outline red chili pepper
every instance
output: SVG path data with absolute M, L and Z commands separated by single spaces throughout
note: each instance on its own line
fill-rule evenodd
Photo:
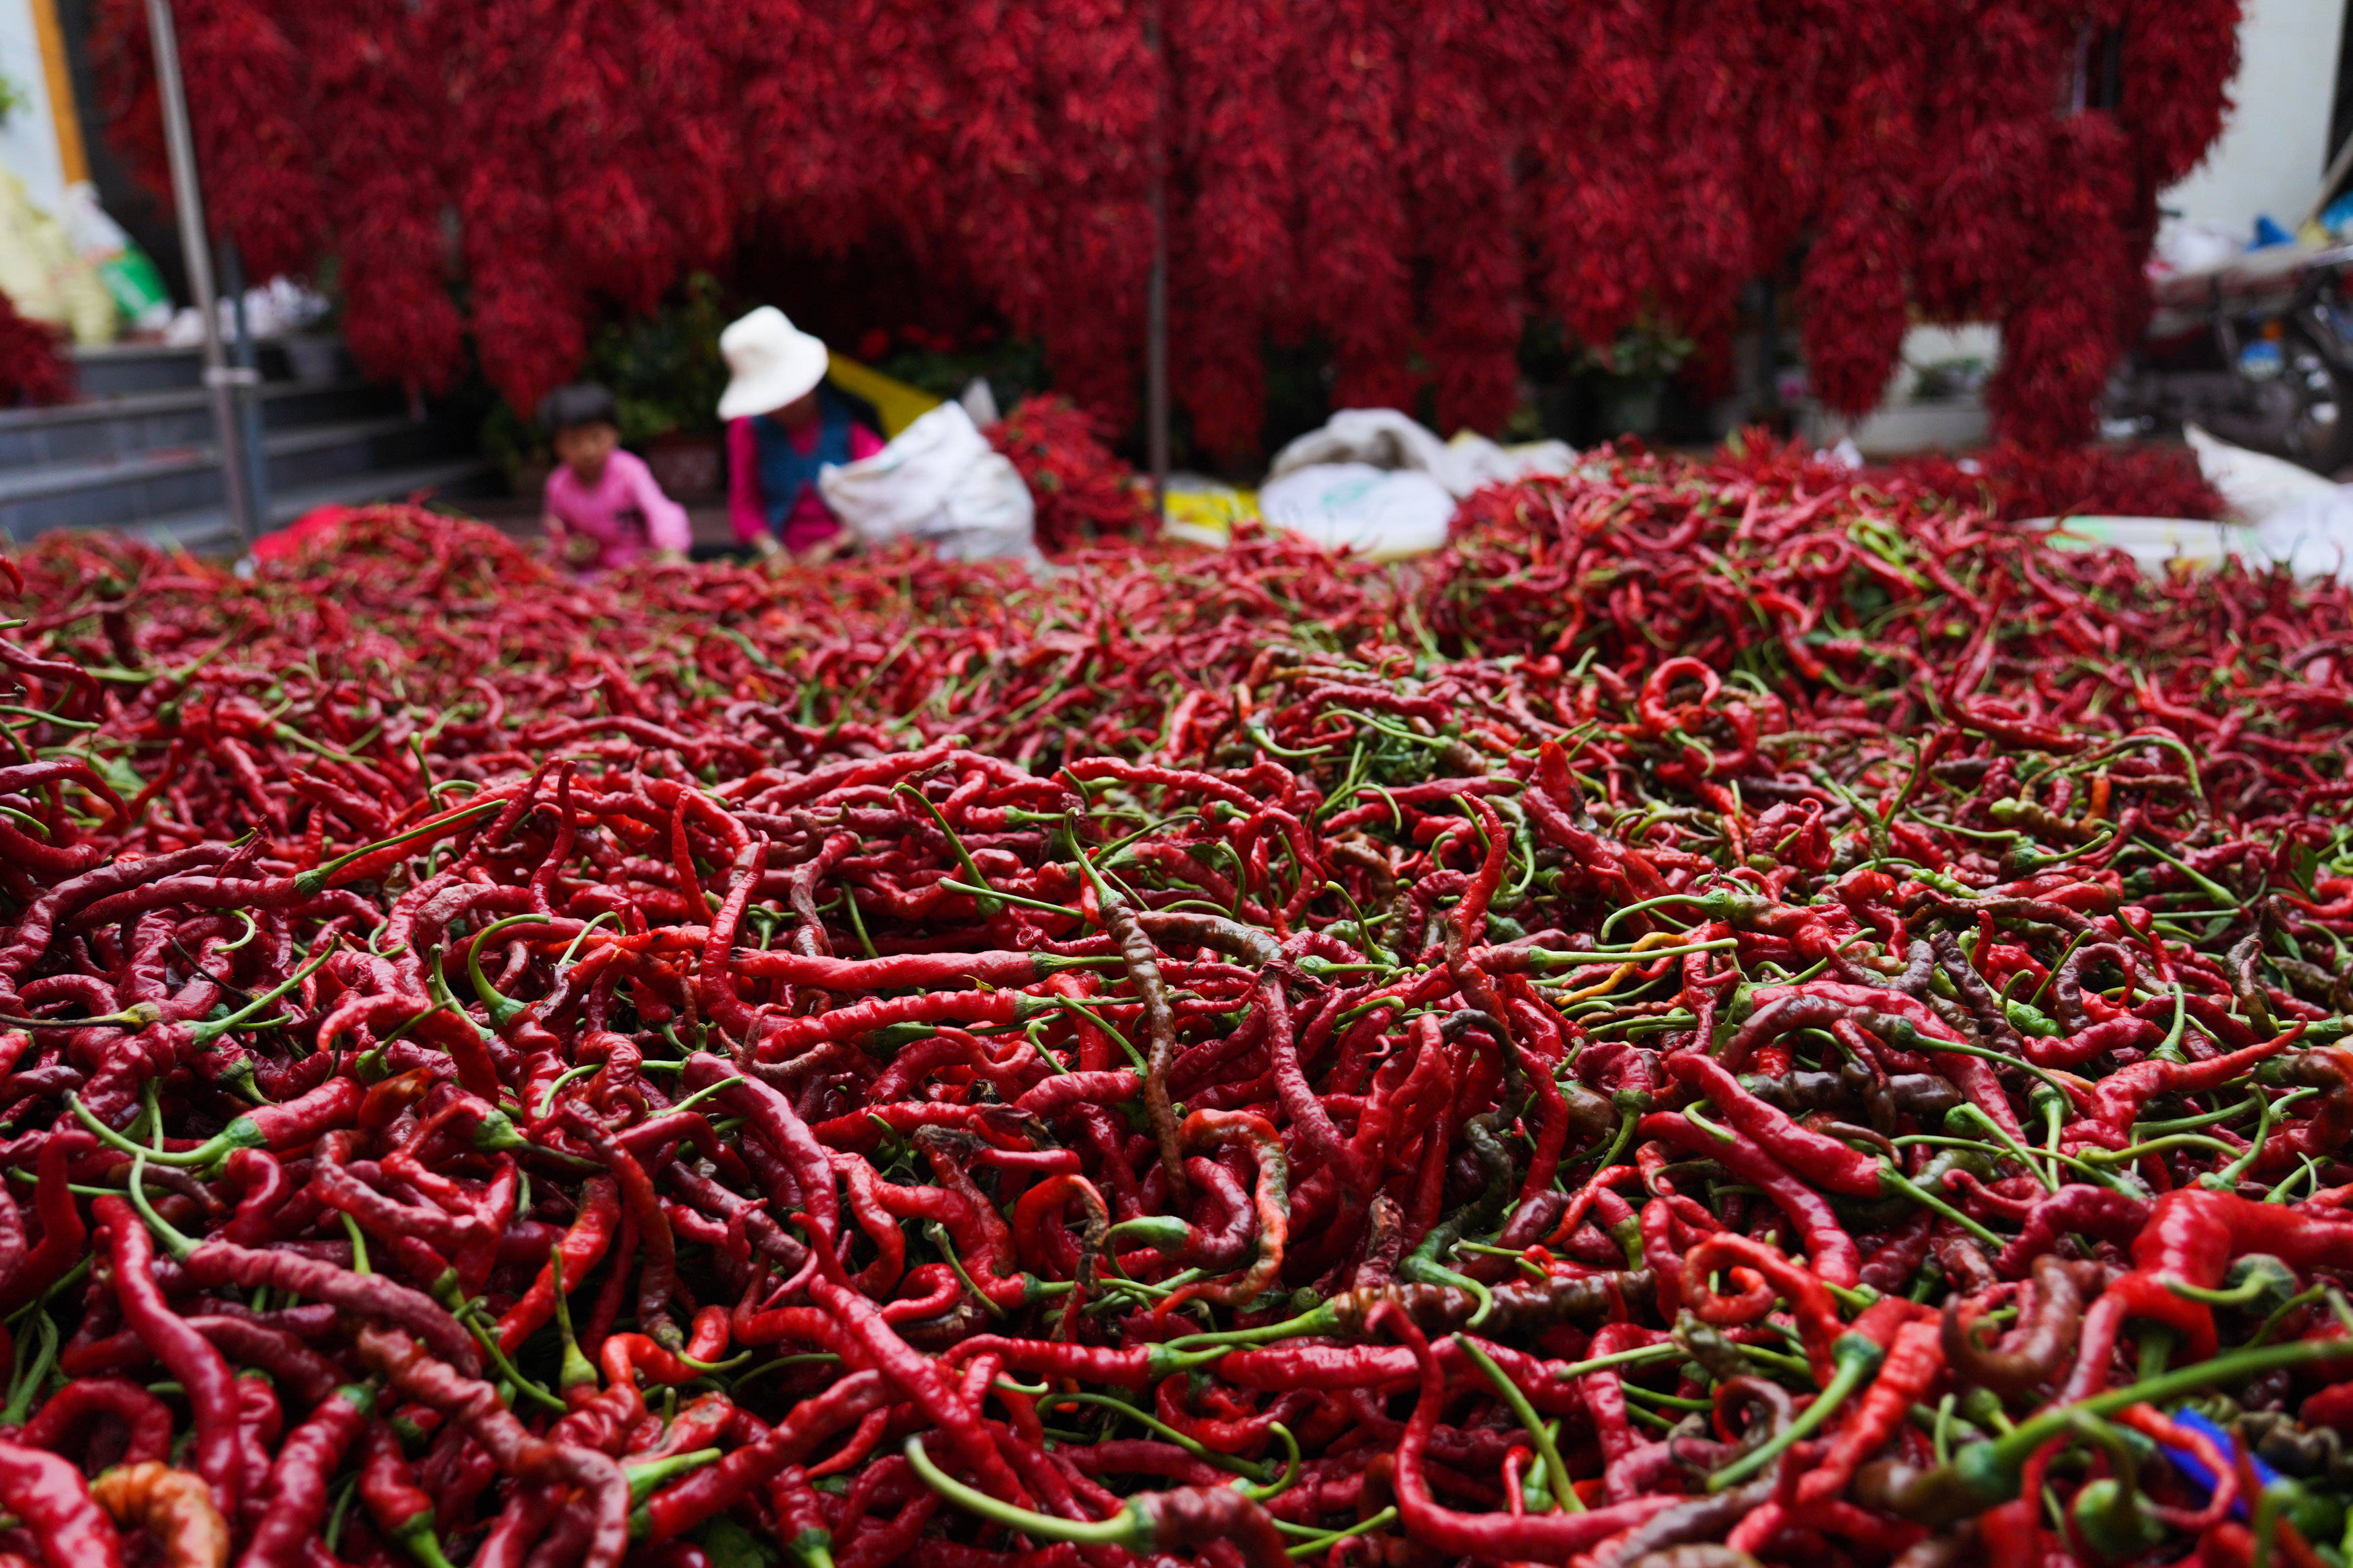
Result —
M 587 1561 L 603 1568 L 617 1563 L 628 1542 L 629 1487 L 618 1466 L 604 1455 L 575 1446 L 546 1442 L 533 1436 L 504 1407 L 494 1389 L 435 1361 L 418 1342 L 400 1333 L 372 1327 L 359 1331 L 358 1347 L 364 1359 L 396 1392 L 438 1409 L 466 1430 L 507 1470 L 526 1481 L 558 1481 L 584 1489 L 582 1517 L 588 1527 Z
M 868 1412 L 889 1400 L 887 1379 L 873 1371 L 851 1374 L 824 1393 L 798 1404 L 786 1419 L 721 1460 L 654 1494 L 643 1507 L 643 1526 L 635 1531 L 649 1542 L 666 1541 L 692 1529 L 751 1494 L 788 1464 L 797 1463 L 834 1433 L 857 1424 Z
M 81 1257 L 86 1229 L 69 1185 L 68 1163 L 79 1150 L 96 1146 L 85 1134 L 58 1132 L 43 1141 L 37 1161 L 36 1213 L 41 1226 L 40 1239 L 0 1288 L 0 1311 L 11 1312 L 47 1289 Z
M 1770 1156 L 1736 1137 L 1725 1142 L 1676 1113 L 1653 1113 L 1641 1118 L 1636 1136 L 1672 1144 L 1696 1157 L 1717 1159 L 1745 1182 L 1760 1188 L 1798 1228 L 1812 1268 L 1823 1280 L 1847 1288 L 1860 1282 L 1860 1251 L 1826 1201 Z
M 1589 1511 L 1517 1516 L 1467 1515 L 1442 1507 L 1430 1492 L 1424 1458 L 1446 1383 L 1425 1336 L 1400 1313 L 1388 1308 L 1389 1324 L 1411 1350 L 1420 1368 L 1419 1399 L 1396 1457 L 1398 1504 L 1412 1538 L 1446 1552 L 1515 1559 L 1563 1555 L 1582 1551 L 1662 1511 L 1676 1500 L 1668 1495 L 1656 1495 Z
M 684 1079 L 689 1089 L 699 1090 L 724 1084 L 716 1090 L 721 1102 L 736 1114 L 747 1116 L 770 1147 L 785 1160 L 799 1183 L 809 1222 L 823 1244 L 830 1247 L 839 1229 L 839 1208 L 829 1163 L 790 1102 L 765 1084 L 742 1079 L 729 1070 L 730 1064 L 702 1052 L 690 1058 Z
M 380 1422 L 371 1423 L 362 1436 L 362 1458 L 358 1486 L 359 1495 L 379 1531 L 396 1541 L 427 1568 L 442 1568 L 448 1560 L 436 1535 L 436 1510 L 433 1497 L 420 1488 L 393 1431 Z
M 79 1472 L 63 1458 L 13 1442 L 0 1440 L 0 1505 L 25 1523 L 51 1568 L 70 1564 L 95 1564 L 99 1568 L 120 1568 L 122 1560 L 119 1531 L 92 1499 Z
M 1881 1196 L 1880 1161 L 1837 1141 L 1799 1126 L 1783 1112 L 1747 1093 L 1735 1078 L 1711 1058 L 1694 1051 L 1668 1056 L 1665 1064 L 1673 1076 L 1704 1094 L 1736 1131 L 1755 1141 L 1765 1151 L 1801 1176 L 1834 1192 L 1859 1197 Z
M 2203 1061 L 2184 1064 L 2155 1059 L 2138 1062 L 2103 1078 L 2092 1088 L 2084 1118 L 2073 1124 L 2072 1142 L 2063 1131 L 2063 1145 L 2076 1147 L 2094 1142 L 2114 1149 L 2129 1146 L 2131 1125 L 2145 1101 L 2159 1094 L 2201 1092 L 2242 1075 L 2252 1066 L 2276 1055 L 2304 1033 L 2300 1023 L 2271 1041 Z
M 342 522 L 254 586 L 211 568 L 92 539 L 34 546 L 10 725 L 33 758 L 112 758 L 120 817 L 74 778 L 0 787 L 10 829 L 42 853 L 0 857 L 0 1149 L 35 1214 L 0 1209 L 0 1286 L 23 1306 L 74 1264 L 75 1188 L 128 1192 L 184 1261 L 155 1262 L 156 1297 L 233 1372 L 231 1416 L 253 1485 L 363 1365 L 388 1378 L 420 1465 L 338 1543 L 353 1561 L 473 1536 L 489 1568 L 610 1558 L 636 1490 L 648 1526 L 724 1510 L 849 1567 L 1197 1550 L 1222 1531 L 1271 1562 L 1283 1542 L 1174 1444 L 1094 1450 L 1055 1432 L 1109 1431 L 1105 1392 L 1154 1390 L 1160 1419 L 1271 1480 L 1278 1418 L 1303 1452 L 1268 1511 L 1358 1521 L 1343 1553 L 1619 1557 L 1689 1545 L 1890 1561 L 1926 1543 L 2042 1555 L 2042 1491 L 2065 1519 L 2138 1515 L 2074 1494 L 2130 1463 L 2068 1394 L 2094 1393 L 2136 1319 L 2172 1331 L 2167 1387 L 2328 1374 L 2343 1342 L 2284 1276 L 2331 1272 L 2338 1247 L 2328 1158 L 2353 1102 L 2325 958 L 2353 922 L 2331 879 L 2348 661 L 2337 589 L 2231 574 L 2145 583 L 2114 556 L 1989 525 L 2013 479 L 1850 474 L 1759 439 L 1712 460 L 1609 453 L 1575 478 L 1495 488 L 1466 507 L 1457 540 L 1406 584 L 1245 530 L 1229 551 L 1092 560 L 1009 589 L 993 568 L 901 558 L 776 569 L 653 566 L 561 585 L 501 540 L 402 508 Z M 1502 104 L 1467 104 L 1472 55 L 1612 62 L 1598 146 L 1662 189 L 1705 190 L 1638 132 L 1725 50 L 1809 58 L 1811 23 L 1735 17 L 1729 35 L 1634 7 L 1530 36 L 1523 19 L 1439 8 L 1418 54 L 1404 161 L 1448 192 L 1440 126 L 1515 122 Z M 1927 1447 L 1894 1418 L 1924 1330 L 1947 1308 L 1961 1390 L 2048 1411 L 1916 1470 Z M 1026 104 L 1123 22 L 1041 32 L 1011 17 L 1001 58 L 857 47 Z M 832 1409 L 822 1444 L 781 1456 L 757 1415 L 695 1398 L 662 1423 L 644 1394 L 739 1339 L 779 1411 Z M 679 61 L 591 16 L 573 57 L 493 8 L 432 54 L 463 73 L 469 38 L 561 76 L 574 59 Z M 68 1374 L 164 1376 L 105 1266 L 57 1356 Z M 1841 40 L 1812 75 L 1847 125 L 1903 103 L 1900 26 Z M 1024 1542 L 941 1529 L 942 1493 L 899 1447 L 1034 1500 Z M 1545 1465 L 1567 1500 L 1631 1510 L 1599 1527 L 1498 1494 L 1534 1472 L 1516 1451 L 1563 1415 L 1567 1465 Z M 528 1352 L 555 1304 L 552 1247 L 575 1293 L 578 1347 L 553 1393 Z M 2067 40 L 2021 43 L 2010 69 L 1956 68 L 2043 103 Z M 1819 1389 L 1803 1405 L 1763 1380 L 1794 1324 Z M 2147 1506 L 2179 1541 L 2237 1544 L 2212 1506 Z M 1694 119 L 1700 138 L 1800 116 L 1732 98 Z M 1576 331 L 1605 342 L 1647 289 L 1616 279 Z M 1658 1399 L 1706 1404 L 1725 1424 L 1653 1443 Z M 1869 223 L 1885 170 L 1818 160 Z M 487 309 L 543 308 L 575 279 L 490 283 Z M 2131 110 L 2065 123 L 2098 170 Z M 2208 1190 L 2284 1178 L 2288 1202 L 2233 1210 Z M 491 1316 L 512 1407 L 471 1375 Z M 807 38 L 796 71 L 882 79 Z M 1173 16 L 1169 60 L 1188 80 L 1202 19 Z M 1394 37 L 1366 58 L 1375 100 L 1403 79 Z M 1432 319 L 1443 398 L 1466 318 Z M 1976 1172 L 1916 1186 L 1883 1150 Z M 1866 355 L 1824 354 L 1836 389 L 1869 380 Z M 2120 1280 L 2075 1253 L 2135 1245 Z M 105 1135 L 54 1127 L 69 1091 Z
M 233 1374 L 219 1352 L 171 1310 L 153 1277 L 153 1251 L 147 1228 L 132 1207 L 121 1199 L 108 1197 L 97 1201 L 96 1216 L 109 1233 L 109 1258 L 116 1293 L 126 1321 L 187 1392 L 195 1419 L 195 1463 L 223 1515 L 235 1517 L 247 1479 L 249 1456 L 240 1436 Z
M 302 1563 L 306 1543 L 325 1520 L 330 1502 L 329 1484 L 343 1456 L 374 1414 L 374 1397 L 365 1387 L 345 1386 L 320 1404 L 305 1423 L 290 1434 L 259 1493 L 269 1503 L 246 1548 L 241 1563 L 258 1568 Z
M 636 1320 L 659 1342 L 674 1347 L 682 1338 L 667 1313 L 676 1278 L 675 1250 L 668 1221 L 645 1171 L 629 1153 L 612 1141 L 573 1102 L 565 1107 L 565 1121 L 588 1149 L 607 1165 L 618 1184 L 623 1202 L 636 1222 L 639 1244 L 645 1248 L 646 1261 L 640 1268 Z
M 2200 1189 L 2184 1188 L 2161 1196 L 2132 1247 L 2136 1269 L 2111 1283 L 2084 1316 L 2082 1350 L 2067 1389 L 2097 1391 L 2124 1320 L 2137 1317 L 2167 1325 L 2181 1334 L 2188 1360 L 2211 1359 L 2218 1351 L 2211 1307 L 2169 1289 L 2172 1283 L 2210 1290 L 2219 1286 L 2232 1258 L 2251 1252 L 2266 1252 L 2298 1268 L 2348 1267 L 2353 1258 L 2353 1226 L 2296 1214 L 2286 1208 Z
M 91 1415 L 110 1417 L 122 1426 L 126 1438 L 120 1462 L 130 1464 L 168 1458 L 174 1433 L 174 1418 L 169 1408 L 140 1384 L 116 1377 L 77 1377 L 47 1398 L 23 1428 L 18 1439 L 25 1447 L 57 1451 L 69 1447 L 72 1436 Z
M 1904 1425 L 1912 1408 L 1941 1374 L 1945 1362 L 1937 1323 L 1913 1320 L 1899 1327 L 1870 1390 L 1843 1425 L 1818 1467 L 1806 1472 L 1798 1481 L 1797 1499 L 1801 1505 L 1829 1500 L 1843 1491 L 1858 1465 L 1885 1445 Z
M 205 1285 L 233 1283 L 247 1289 L 263 1287 L 282 1289 L 400 1325 L 463 1371 L 478 1364 L 478 1353 L 471 1337 L 442 1309 L 425 1294 L 382 1276 L 361 1276 L 321 1259 L 280 1250 L 259 1251 L 219 1241 L 196 1245 L 179 1259 L 192 1279 Z

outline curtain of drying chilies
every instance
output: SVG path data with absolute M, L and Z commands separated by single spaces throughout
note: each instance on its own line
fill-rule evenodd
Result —
M 1120 426 L 1135 412 L 1155 161 L 1170 181 L 1175 393 L 1198 444 L 1218 457 L 1246 456 L 1262 426 L 1265 342 L 1321 339 L 1335 356 L 1335 404 L 1414 406 L 1426 390 L 1441 426 L 1493 428 L 1513 409 L 1522 323 L 1546 315 L 1588 346 L 1650 327 L 1696 341 L 1692 376 L 1728 376 L 1728 334 L 1744 285 L 1769 276 L 1791 289 L 1814 390 L 1843 410 L 1875 402 L 1911 319 L 2000 321 L 2007 348 L 1988 395 L 2005 433 L 2037 443 L 2085 439 L 2106 367 L 2141 323 L 2157 192 L 2191 168 L 2217 132 L 2236 58 L 2239 0 L 175 0 L 209 204 L 257 276 L 335 266 L 351 348 L 370 373 L 444 388 L 472 357 L 519 407 L 575 371 L 594 321 L 651 305 L 692 269 L 720 268 L 754 236 L 821 253 L 885 242 L 961 279 L 1015 331 L 1042 338 L 1058 386 Z M 161 173 L 140 0 L 101 0 L 100 48 L 125 148 Z

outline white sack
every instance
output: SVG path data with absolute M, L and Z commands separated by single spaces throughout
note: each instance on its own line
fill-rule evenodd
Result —
M 2282 458 L 2249 450 L 2219 439 L 2192 423 L 2184 426 L 2184 437 L 2198 460 L 2202 474 L 2239 518 L 2255 524 L 2290 505 L 2333 496 L 2338 488 L 2328 479 Z
M 1425 552 L 1442 546 L 1456 503 L 1453 494 L 1437 479 L 1425 472 L 1387 470 L 1361 461 L 1301 466 L 1268 481 L 1259 492 L 1259 506 L 1265 521 L 1332 549 L 1349 549 L 1377 560 Z
M 2353 585 L 2353 486 L 2327 485 L 2325 493 L 2315 492 L 2272 511 L 2254 525 L 2253 533 L 2259 552 L 2273 562 L 2285 563 L 2298 579 L 2334 579 Z
M 1314 465 L 1363 464 L 1383 470 L 1426 473 L 1459 500 L 1486 485 L 1539 475 L 1565 475 L 1572 470 L 1576 453 L 1563 442 L 1543 441 L 1507 448 L 1472 432 L 1459 433 L 1450 444 L 1405 414 L 1388 407 L 1340 410 L 1321 427 L 1293 439 L 1276 455 L 1269 470 L 1270 480 Z
M 826 465 L 818 479 L 821 495 L 846 527 L 870 546 L 910 537 L 926 542 L 945 560 L 1034 558 L 1034 503 L 1017 468 L 991 447 L 962 404 L 944 403 L 916 419 L 880 452 L 849 465 Z

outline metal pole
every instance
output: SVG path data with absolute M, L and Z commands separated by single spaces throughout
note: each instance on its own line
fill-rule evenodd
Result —
M 2319 191 L 2311 207 L 2298 226 L 2297 233 L 2319 220 L 2337 187 L 2353 165 L 2353 135 L 2348 135 L 2347 142 L 2338 151 L 2323 175 Z
M 242 443 L 250 509 L 256 519 L 266 520 L 269 514 L 270 497 L 262 421 L 253 389 L 259 382 L 258 353 L 249 327 L 246 300 L 247 280 L 242 269 L 241 250 L 233 239 L 224 239 L 220 246 L 220 277 L 230 309 L 233 330 L 233 370 L 241 374 L 229 389 Z
M 1166 156 L 1163 84 L 1167 58 L 1161 30 L 1161 8 L 1155 0 L 1146 12 L 1147 42 L 1162 68 L 1155 75 L 1150 204 L 1153 251 L 1147 297 L 1146 393 L 1147 451 L 1156 510 L 1165 522 L 1170 456 L 1170 401 L 1168 366 L 1168 319 L 1169 255 L 1166 202 Z
M 212 407 L 227 510 L 242 544 L 251 545 L 256 530 L 240 424 L 231 388 L 258 380 L 256 372 L 230 367 L 225 356 L 219 325 L 209 246 L 170 0 L 145 0 L 154 60 L 158 99 L 165 132 L 169 169 L 191 292 L 202 322 L 204 379 Z

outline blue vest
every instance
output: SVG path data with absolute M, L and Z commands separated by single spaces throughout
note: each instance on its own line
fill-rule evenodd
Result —
M 850 461 L 851 413 L 828 388 L 819 388 L 819 434 L 813 450 L 804 454 L 774 418 L 765 415 L 754 416 L 761 495 L 769 529 L 780 537 L 805 489 L 813 487 L 824 464 L 845 465 Z

